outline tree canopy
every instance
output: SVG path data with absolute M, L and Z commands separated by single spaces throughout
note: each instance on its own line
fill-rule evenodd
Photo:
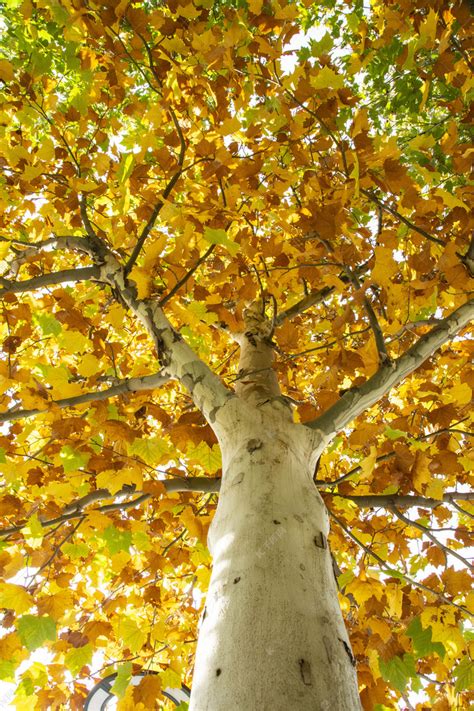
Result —
M 310 424 L 334 406 L 362 397 L 364 384 L 394 371 L 393 388 L 381 388 L 356 420 L 340 419 L 340 430 L 320 461 L 314 478 L 333 519 L 330 542 L 365 709 L 465 707 L 472 682 L 470 619 L 474 606 L 470 562 L 464 552 L 473 515 L 469 488 L 472 384 L 472 340 L 465 325 L 471 312 L 474 253 L 469 133 L 472 66 L 469 55 L 470 20 L 468 2 L 393 0 L 264 0 L 142 0 L 4 0 L 0 5 L 0 294 L 1 298 L 0 411 L 0 607 L 4 610 L 0 640 L 0 679 L 17 681 L 16 709 L 81 709 L 91 684 L 115 670 L 121 709 L 151 708 L 160 687 L 190 683 L 197 622 L 212 565 L 205 538 L 216 504 L 222 458 L 213 432 L 192 396 L 193 386 L 209 373 L 170 377 L 163 333 L 184 340 L 231 391 L 238 378 L 238 349 L 231 335 L 243 329 L 243 309 L 257 302 L 272 324 L 276 374 L 297 421 Z M 434 342 L 400 381 L 400 359 Z M 125 690 L 135 668 L 160 672 Z

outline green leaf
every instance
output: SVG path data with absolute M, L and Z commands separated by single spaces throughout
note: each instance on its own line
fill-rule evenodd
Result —
M 111 688 L 112 693 L 118 697 L 122 699 L 131 680 L 132 666 L 132 662 L 125 662 L 118 667 L 117 674 L 115 681 Z
M 25 698 L 29 697 L 33 695 L 35 691 L 35 685 L 33 680 L 29 677 L 23 677 L 19 683 L 16 690 L 16 694 L 17 698 Z
M 87 463 L 90 457 L 90 454 L 76 451 L 71 445 L 66 445 L 61 448 L 59 456 L 65 473 L 74 472 L 87 465 Z
M 175 671 L 169 668 L 160 673 L 160 677 L 163 689 L 168 687 L 175 688 L 181 688 L 181 678 Z
M 170 450 L 168 442 L 163 437 L 150 437 L 145 439 L 135 439 L 128 448 L 129 454 L 139 456 L 147 465 L 154 466 L 164 463 L 169 460 L 167 456 Z
M 200 464 L 207 473 L 212 474 L 219 470 L 221 468 L 222 464 L 221 454 L 219 446 L 215 443 L 211 448 L 207 443 L 202 441 L 196 447 L 192 446 L 187 448 L 187 455 L 190 461 Z
M 112 555 L 123 550 L 128 551 L 131 545 L 132 539 L 132 533 L 128 531 L 123 531 L 118 529 L 113 526 L 110 526 L 102 532 L 101 536 L 106 542 L 109 550 Z
M 405 437 L 406 436 L 406 432 L 396 429 L 392 429 L 391 427 L 387 426 L 385 429 L 384 433 L 386 437 L 392 440 L 395 440 L 401 437 Z
M 45 313 L 37 313 L 33 315 L 33 319 L 40 327 L 44 335 L 54 335 L 56 336 L 60 334 L 62 330 L 62 325 L 53 315 Z
M 132 538 L 133 546 L 139 551 L 147 551 L 152 549 L 152 546 L 149 535 L 144 531 L 136 531 L 132 533 Z
M 6 461 L 5 455 L 5 451 L 4 449 L 0 447 L 0 463 L 5 463 Z
M 419 656 L 424 657 L 434 652 L 438 654 L 442 659 L 447 652 L 441 642 L 432 643 L 432 627 L 423 630 L 420 617 L 418 616 L 413 619 L 407 628 L 406 633 L 412 640 L 413 651 Z
M 2 659 L 0 662 L 0 680 L 7 681 L 15 681 L 15 671 L 17 666 L 14 662 L 10 660 L 6 660 Z
M 90 551 L 90 547 L 84 543 L 77 543 L 75 544 L 67 544 L 63 545 L 62 549 L 65 554 L 72 560 L 80 558 L 86 558 Z
M 29 651 L 33 651 L 44 644 L 48 640 L 54 641 L 56 638 L 56 622 L 49 616 L 24 615 L 18 619 L 18 633 L 22 642 Z
M 43 527 L 36 513 L 29 518 L 27 523 L 21 530 L 25 537 L 29 545 L 33 548 L 39 548 L 41 545 L 43 539 L 44 533 Z
M 379 666 L 383 679 L 389 683 L 395 688 L 401 692 L 405 690 L 410 679 L 416 676 L 415 661 L 412 655 L 406 654 L 402 657 L 396 656 L 386 662 L 379 658 Z
M 117 173 L 117 177 L 119 184 L 123 184 L 127 180 L 131 173 L 133 165 L 134 157 L 134 153 L 128 153 L 123 157 L 121 162 Z
M 456 678 L 455 689 L 456 693 L 465 690 L 474 688 L 474 663 L 466 654 L 453 672 L 453 676 Z
M 345 586 L 353 580 L 355 576 L 353 571 L 351 570 L 347 570 L 347 571 L 338 576 L 337 579 L 338 585 L 341 590 L 345 588 Z
M 223 229 L 215 229 L 206 227 L 204 231 L 204 239 L 205 239 L 212 244 L 220 245 L 226 248 L 230 252 L 232 256 L 236 255 L 240 248 L 239 245 L 234 242 L 228 237 L 227 232 Z
M 330 453 L 334 451 L 339 448 L 339 447 L 343 441 L 343 438 L 337 435 L 327 449 L 328 452 Z
M 65 664 L 73 676 L 77 676 L 83 667 L 91 662 L 93 651 L 92 644 L 88 643 L 83 646 L 76 648 L 72 648 L 65 654 Z

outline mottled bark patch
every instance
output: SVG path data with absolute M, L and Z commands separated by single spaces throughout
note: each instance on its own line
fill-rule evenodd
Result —
M 263 446 L 263 442 L 259 439 L 250 439 L 247 443 L 247 451 L 251 454 L 256 451 L 262 448 Z

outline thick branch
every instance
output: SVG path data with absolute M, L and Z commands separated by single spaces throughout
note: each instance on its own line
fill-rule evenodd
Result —
M 462 500 L 469 501 L 474 500 L 474 492 L 462 492 L 450 491 L 444 493 L 442 499 L 437 499 L 415 495 L 400 495 L 396 494 L 380 495 L 345 495 L 334 492 L 323 492 L 324 494 L 343 498 L 354 502 L 360 508 L 376 508 L 380 507 L 391 508 L 395 507 L 406 508 L 416 507 L 423 508 L 434 508 L 445 503 L 450 503 L 456 500 Z M 323 484 L 318 484 L 321 489 Z
M 154 299 L 146 300 L 139 299 L 134 284 L 127 279 L 122 266 L 110 252 L 100 270 L 100 280 L 110 285 L 120 301 L 138 317 L 152 338 L 156 348 L 163 375 L 180 380 L 190 393 L 196 405 L 212 425 L 216 422 L 218 410 L 234 395 L 185 342 L 180 334 L 175 330 L 166 317 L 158 302 Z
M 279 313 L 275 320 L 275 325 L 277 326 L 282 324 L 285 320 L 293 317 L 301 313 L 310 308 L 314 305 L 321 302 L 328 296 L 335 291 L 335 287 L 329 287 L 327 286 L 319 290 L 312 291 L 307 295 L 291 307 Z
M 38 409 L 22 410 L 14 408 L 4 413 L 0 413 L 0 423 L 15 420 L 28 418 L 46 412 L 50 406 L 55 406 L 62 408 L 74 407 L 86 403 L 106 399 L 120 395 L 126 392 L 134 392 L 153 389 L 158 387 L 168 382 L 170 378 L 159 373 L 153 375 L 134 378 L 126 379 L 106 390 L 86 393 L 81 395 L 57 400 L 51 402 L 45 401 L 45 406 L 44 410 Z
M 10 293 L 21 293 L 67 282 L 77 282 L 98 279 L 100 272 L 99 268 L 95 266 L 81 268 L 62 270 L 58 272 L 43 275 L 27 280 L 15 282 L 11 282 L 2 278 L 0 283 L 4 286 L 0 291 L 0 297 Z
M 473 298 L 452 313 L 422 337 L 403 355 L 395 361 L 383 364 L 376 373 L 363 384 L 346 392 L 341 398 L 322 415 L 305 425 L 311 428 L 320 430 L 326 438 L 328 442 L 349 423 L 368 408 L 379 400 L 406 377 L 420 366 L 444 344 L 470 322 L 474 315 L 474 299 Z
M 313 290 L 291 307 L 279 313 L 276 317 L 275 322 L 275 326 L 281 325 L 284 321 L 302 313 L 316 304 L 321 302 L 336 290 L 334 286 L 326 286 L 321 289 Z M 367 270 L 368 261 L 355 269 L 352 273 L 356 279 Z M 342 272 L 337 276 L 341 281 L 346 283 L 350 280 L 346 273 Z M 311 239 L 315 236 L 312 233 Z M 310 239 L 308 235 L 305 239 Z
M 85 508 L 94 503 L 112 497 L 116 499 L 134 493 L 140 495 L 134 498 L 118 501 L 98 507 L 96 510 L 103 512 L 117 510 L 125 510 L 139 505 L 151 497 L 149 493 L 132 492 L 130 487 L 125 486 L 123 489 L 113 495 L 105 488 L 93 491 L 68 505 L 60 515 L 52 519 L 40 519 L 41 523 L 44 528 L 53 526 L 72 519 L 83 518 Z M 181 492 L 216 493 L 220 490 L 221 478 L 194 477 L 182 478 L 175 478 L 162 480 L 161 482 L 168 493 Z M 10 535 L 19 531 L 27 524 L 23 523 L 0 530 L 0 537 Z
M 88 239 L 77 236 L 54 236 L 45 240 L 35 243 L 30 243 L 15 241 L 15 246 L 11 248 L 16 256 L 13 260 L 9 261 L 9 274 L 16 276 L 21 266 L 31 258 L 36 256 L 39 252 L 45 249 L 52 248 L 59 251 L 68 250 L 76 251 L 88 254 L 95 257 L 95 252 Z M 1 241 L 9 241 L 3 239 Z

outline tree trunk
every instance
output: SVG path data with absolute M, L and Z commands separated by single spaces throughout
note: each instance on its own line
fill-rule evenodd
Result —
M 282 401 L 271 365 L 271 347 L 255 337 L 255 333 L 247 332 L 241 341 L 241 376 L 237 391 L 239 395 L 221 408 L 214 425 L 222 449 L 223 475 L 218 508 L 210 529 L 208 542 L 213 558 L 213 571 L 199 635 L 189 711 L 358 711 L 360 705 L 354 661 L 339 605 L 330 552 L 327 545 L 328 517 L 324 504 L 312 480 L 315 464 L 323 446 L 315 433 L 302 425 L 294 424 L 288 407 Z M 258 367 L 251 371 L 252 352 L 256 357 Z
M 227 415 L 232 417 L 232 431 L 221 441 L 224 471 L 218 507 L 209 535 L 209 546 L 215 562 L 199 636 L 190 707 L 191 711 L 293 711 L 330 711 L 356 711 L 360 706 L 353 658 L 339 605 L 331 558 L 327 545 L 328 519 L 324 504 L 312 481 L 316 451 L 311 453 L 305 427 L 289 422 L 285 405 L 275 402 L 254 409 L 230 407 Z

